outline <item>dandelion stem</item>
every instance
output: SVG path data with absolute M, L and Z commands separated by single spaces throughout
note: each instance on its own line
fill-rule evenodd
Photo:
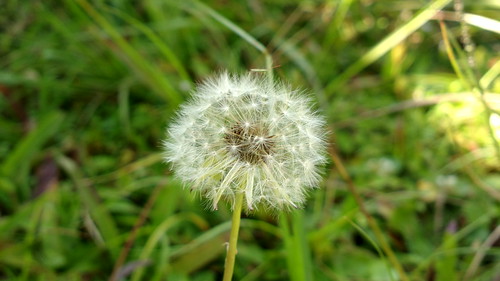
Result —
M 237 243 L 241 217 L 241 213 L 243 201 L 243 193 L 239 192 L 241 193 L 237 193 L 236 198 L 235 206 L 233 212 L 232 223 L 230 235 L 229 245 L 225 262 L 225 268 L 224 272 L 223 281 L 229 281 L 232 279 L 234 268 L 235 258 L 237 251 Z

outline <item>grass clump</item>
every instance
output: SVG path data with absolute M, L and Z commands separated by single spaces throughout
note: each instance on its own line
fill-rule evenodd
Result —
M 498 215 L 500 156 L 498 152 L 499 85 L 498 5 L 485 1 L 466 2 L 437 0 L 425 5 L 418 1 L 337 1 L 321 3 L 302 1 L 246 2 L 144 1 L 139 4 L 125 1 L 4 1 L 0 14 L 0 237 L 0 280 L 221 280 L 228 232 L 229 207 L 209 212 L 170 173 L 162 162 L 161 141 L 178 105 L 186 99 L 194 84 L 222 68 L 236 73 L 273 67 L 274 76 L 292 82 L 292 86 L 310 89 L 332 132 L 328 171 L 320 189 L 314 191 L 305 207 L 279 219 L 263 212 L 242 219 L 234 280 L 492 280 L 498 271 Z M 489 20 L 487 29 L 478 19 Z

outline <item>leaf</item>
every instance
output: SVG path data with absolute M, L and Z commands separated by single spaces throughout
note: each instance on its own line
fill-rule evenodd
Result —
M 12 153 L 8 155 L 4 162 L 0 167 L 0 171 L 3 175 L 14 179 L 19 177 L 21 175 L 20 171 L 26 170 L 29 166 L 32 160 L 40 149 L 51 137 L 57 133 L 60 125 L 64 119 L 64 114 L 58 111 L 54 111 L 41 117 L 36 128 L 29 133 L 26 137 L 17 144 Z
M 59 154 L 60 155 L 56 155 L 56 160 L 65 172 L 70 176 L 83 203 L 84 203 L 92 221 L 90 221 L 91 225 L 95 224 L 97 226 L 97 230 L 89 229 L 89 232 L 98 231 L 98 233 L 94 233 L 94 235 L 101 235 L 105 246 L 111 253 L 114 258 L 118 257 L 119 248 L 113 246 L 118 236 L 118 231 L 115 222 L 105 205 L 99 202 L 98 198 L 91 192 L 90 187 L 84 184 L 83 177 L 75 162 L 71 159 Z

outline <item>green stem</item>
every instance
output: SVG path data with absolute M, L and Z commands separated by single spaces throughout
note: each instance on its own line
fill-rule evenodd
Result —
M 267 49 L 263 51 L 264 57 L 265 55 L 266 67 L 267 73 L 269 82 L 272 86 L 273 82 L 273 60 Z
M 289 280 L 294 281 L 308 281 L 313 280 L 311 268 L 311 260 L 308 242 L 306 238 L 306 234 L 304 228 L 304 214 L 303 210 L 294 210 L 291 214 L 284 212 L 280 215 L 279 223 L 282 230 L 284 243 L 286 254 L 286 258 L 289 274 Z
M 234 268 L 235 258 L 237 251 L 237 245 L 239 229 L 240 225 L 241 215 L 243 200 L 243 193 L 237 193 L 236 198 L 235 206 L 233 212 L 232 223 L 230 235 L 229 245 L 225 262 L 225 268 L 224 272 L 223 281 L 229 281 L 232 279 Z

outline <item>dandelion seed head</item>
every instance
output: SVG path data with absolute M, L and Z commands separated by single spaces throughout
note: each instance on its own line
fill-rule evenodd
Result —
M 267 80 L 251 75 L 233 76 L 223 73 L 199 85 L 191 100 L 182 106 L 168 129 L 168 137 L 164 144 L 166 160 L 172 164 L 175 174 L 194 191 L 209 199 L 211 207 L 216 210 L 220 200 L 227 200 L 234 205 L 235 194 L 244 193 L 246 210 L 254 210 L 260 207 L 278 210 L 301 207 L 304 202 L 307 189 L 316 188 L 321 178 L 319 169 L 325 162 L 325 121 L 311 108 L 310 101 L 303 94 L 283 84 L 270 84 Z

